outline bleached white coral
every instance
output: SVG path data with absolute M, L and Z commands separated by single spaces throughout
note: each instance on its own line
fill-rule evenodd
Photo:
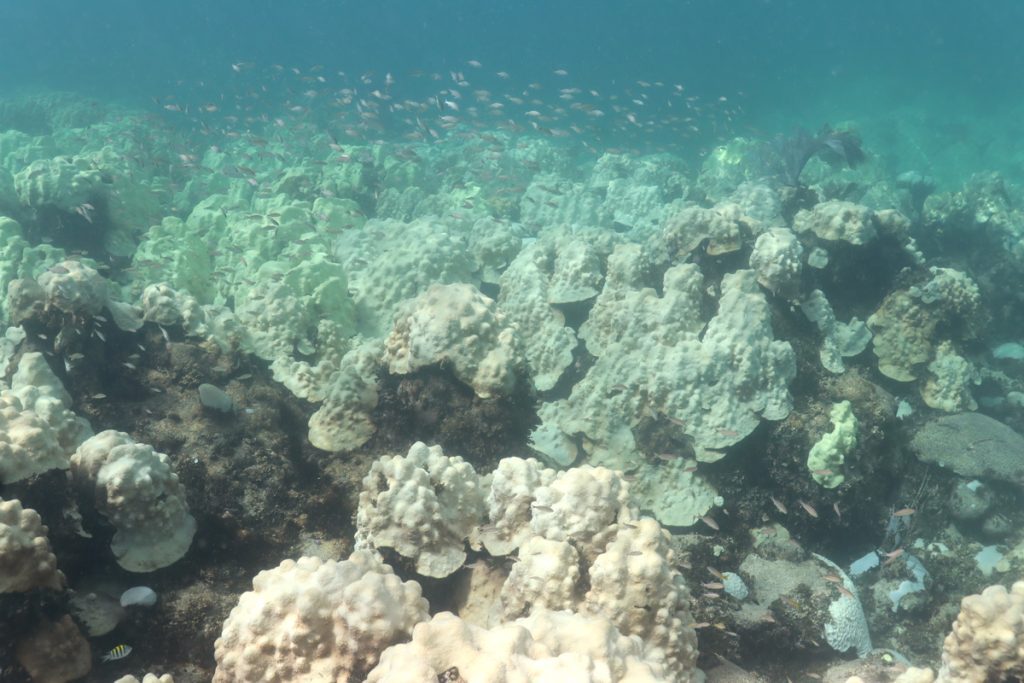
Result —
M 405 300 L 418 296 L 432 284 L 458 282 L 473 283 L 475 266 L 465 239 L 436 218 L 426 217 L 407 223 L 383 219 L 368 220 L 361 229 L 345 231 L 337 238 L 334 253 L 338 255 L 347 274 L 356 305 L 359 330 L 365 335 L 379 336 L 387 333 L 397 309 Z
M 491 477 L 486 500 L 488 523 L 479 530 L 479 537 L 490 554 L 494 556 L 508 555 L 534 534 L 531 528 L 532 506 L 538 488 L 550 484 L 556 476 L 556 471 L 544 467 L 536 459 L 502 458 Z
M 803 248 L 793 231 L 786 228 L 773 228 L 760 234 L 754 244 L 749 260 L 750 267 L 754 270 L 759 283 L 771 292 L 790 296 L 798 290 L 801 271 Z
M 500 279 L 499 307 L 520 330 L 530 330 L 522 339 L 524 353 L 529 363 L 534 385 L 540 391 L 550 391 L 573 361 L 573 351 L 578 344 L 575 332 L 566 324 L 565 317 L 556 305 L 584 301 L 598 295 L 602 281 L 603 260 L 609 249 L 598 234 L 574 235 L 548 232 L 519 252 Z
M 617 342 L 639 342 L 646 339 L 668 344 L 682 337 L 696 334 L 705 325 L 700 316 L 703 279 L 696 264 L 681 264 L 669 268 L 663 275 L 661 297 L 653 288 L 642 286 L 652 267 L 639 245 L 627 244 L 616 247 L 608 260 L 608 272 L 604 288 L 580 329 L 580 337 L 586 341 L 588 351 L 598 357 L 604 356 L 608 346 Z
M 567 541 L 549 540 L 535 535 L 520 546 L 518 557 L 501 589 L 501 600 L 503 611 L 506 617 L 514 618 L 526 615 L 537 609 L 574 609 L 579 601 L 577 591 L 580 578 L 580 557 L 573 545 Z
M 994 680 L 1006 681 L 1024 678 L 1024 581 L 1017 581 L 1009 591 L 1002 585 L 989 586 L 979 595 L 971 595 L 962 600 L 960 613 L 944 643 L 942 664 L 936 683 L 971 683 Z
M 33 411 L 26 410 L 17 396 L 6 389 L 0 392 L 0 482 L 9 484 L 52 469 L 67 469 L 69 465 L 68 455 L 61 447 L 55 431 L 50 425 Z
M 78 260 L 66 260 L 53 266 L 38 277 L 38 282 L 44 291 L 46 304 L 67 313 L 81 314 L 90 316 L 100 313 L 107 301 L 107 281 L 98 271 Z
M 961 610 L 944 642 L 941 667 L 937 676 L 929 669 L 913 667 L 896 679 L 895 683 L 972 683 L 979 681 L 999 681 L 1020 680 L 1024 674 L 1024 581 L 1018 581 L 1008 590 L 1002 585 L 990 586 L 978 594 L 965 597 L 961 602 Z
M 72 399 L 41 353 L 31 352 L 24 354 L 19 361 L 17 370 L 12 377 L 11 390 L 19 399 L 25 408 L 32 411 L 46 422 L 53 430 L 60 446 L 68 457 L 86 438 L 92 436 L 92 430 L 87 420 L 77 415 L 71 410 Z
M 177 561 L 188 551 L 195 531 L 195 520 L 189 513 L 184 490 L 170 466 L 166 455 L 155 451 L 151 446 L 137 443 L 126 433 L 106 430 L 86 440 L 71 458 L 72 478 L 76 485 L 92 495 L 96 508 L 117 528 L 110 545 L 118 564 L 129 571 L 146 572 L 165 567 Z
M 47 535 L 47 529 L 36 510 L 23 508 L 18 500 L 0 500 L 0 593 L 20 592 L 42 587 L 57 589 L 63 586 L 63 575 L 57 568 L 56 558 L 51 549 Z
M 346 274 L 339 264 L 331 261 L 321 252 L 315 252 L 297 265 L 284 260 L 267 260 L 259 266 L 251 284 L 237 288 L 234 311 L 239 321 L 249 332 L 253 353 L 266 360 L 305 358 L 317 359 L 325 355 L 340 355 L 341 350 L 324 346 L 325 339 L 333 341 L 343 348 L 344 339 L 355 334 L 355 309 L 349 294 Z
M 416 626 L 411 643 L 396 645 L 384 651 L 377 666 L 368 674 L 367 683 L 416 683 L 438 680 L 448 671 L 453 671 L 461 680 L 476 683 L 515 683 L 523 681 L 572 681 L 580 683 L 652 683 L 677 680 L 668 676 L 665 664 L 657 652 L 649 652 L 639 638 L 624 636 L 605 618 L 583 616 L 569 612 L 553 612 L 544 610 L 511 624 L 504 624 L 488 630 L 470 624 L 450 613 L 443 612 Z
M 11 388 L 0 390 L 0 483 L 10 483 L 53 469 L 68 469 L 70 453 L 92 433 L 87 421 L 70 411 L 71 398 L 39 352 L 30 352 L 22 355 L 12 379 Z
M 633 469 L 630 490 L 641 509 L 649 510 L 661 523 L 672 526 L 690 526 L 695 524 L 715 507 L 723 505 L 725 501 L 698 470 L 695 460 L 685 458 L 675 453 L 666 453 L 655 459 L 645 459 L 638 463 L 635 459 L 624 457 L 616 460 L 598 457 L 590 459 L 594 463 L 620 470 Z
M 417 573 L 425 576 L 442 578 L 456 571 L 466 560 L 465 542 L 473 529 L 481 523 L 485 508 L 483 488 L 473 467 L 457 456 L 446 456 L 439 446 L 428 447 L 421 442 L 416 442 L 405 456 L 386 456 L 375 461 L 364 479 L 356 517 L 356 545 L 361 548 L 392 548 L 401 555 L 415 560 Z
M 846 201 L 830 200 L 816 205 L 810 210 L 805 209 L 798 212 L 794 218 L 793 227 L 796 232 L 811 231 L 821 239 L 832 241 L 844 241 L 856 245 L 863 245 L 874 239 L 877 233 L 873 213 L 869 208 Z
M 31 208 L 38 209 L 50 207 L 67 212 L 71 212 L 89 202 L 106 195 L 108 187 L 103 181 L 102 174 L 92 159 L 85 156 L 60 156 L 53 158 L 33 161 L 14 175 L 15 190 L 21 203 Z
M 971 386 L 979 384 L 981 380 L 980 375 L 971 362 L 957 353 L 949 341 L 942 341 L 935 350 L 935 358 L 928 364 L 928 376 L 921 390 L 922 398 L 929 407 L 949 412 L 978 409 L 971 392 Z
M 384 361 L 392 374 L 408 374 L 428 365 L 444 363 L 450 364 L 455 375 L 483 398 L 509 394 L 515 388 L 517 373 L 523 361 L 516 331 L 505 324 L 504 315 L 498 311 L 494 302 L 470 285 L 460 283 L 447 285 L 435 284 L 403 307 L 385 344 Z
M 340 369 L 331 375 L 326 387 L 321 386 L 315 391 L 323 393 L 323 403 L 310 418 L 308 437 L 312 446 L 329 451 L 349 451 L 358 448 L 374 434 L 376 427 L 371 418 L 371 413 L 378 403 L 377 372 L 380 366 L 380 343 L 366 342 L 348 352 L 341 360 Z M 315 385 L 320 378 L 307 366 L 307 372 L 291 372 L 292 382 Z
M 670 536 L 654 519 L 644 518 L 620 526 L 615 537 L 595 559 L 589 569 L 589 589 L 581 607 L 583 613 L 608 616 L 622 634 L 641 636 L 648 648 L 661 650 L 674 675 L 673 680 L 688 680 L 696 664 L 697 640 L 689 610 L 690 595 L 674 563 L 675 557 L 670 545 Z
M 415 624 L 428 618 L 427 605 L 416 582 L 403 582 L 371 552 L 357 551 L 344 561 L 325 561 L 311 557 L 283 561 L 277 568 L 260 572 L 253 580 L 253 590 L 243 594 L 225 622 L 221 635 L 214 644 L 217 665 L 213 683 L 290 683 L 361 680 L 385 648 L 408 637 Z
M 631 457 L 637 450 L 633 429 L 654 416 L 670 423 L 680 439 L 690 438 L 698 460 L 715 461 L 724 455 L 723 450 L 749 435 L 763 419 L 784 419 L 792 406 L 787 384 L 795 374 L 795 356 L 789 343 L 773 339 L 770 310 L 752 271 L 742 270 L 724 276 L 717 315 L 708 323 L 701 338 L 699 320 L 688 314 L 684 318 L 677 313 L 696 308 L 692 287 L 699 275 L 687 264 L 671 268 L 665 277 L 665 294 L 660 298 L 652 290 L 645 298 L 608 294 L 623 306 L 615 312 L 620 324 L 594 326 L 598 360 L 566 399 L 554 402 L 545 412 L 545 427 L 555 426 L 567 437 L 582 433 L 584 450 L 602 457 Z M 598 316 L 604 292 L 591 315 Z M 606 290 L 616 284 L 609 271 Z
M 744 214 L 740 206 L 729 202 L 721 202 L 710 208 L 688 205 L 663 220 L 661 233 L 652 239 L 652 246 L 661 259 L 670 262 L 678 262 L 706 241 L 706 252 L 710 255 L 718 255 L 733 252 L 740 248 L 744 238 L 754 231 L 755 222 Z
M 537 489 L 531 506 L 532 514 L 530 526 L 534 534 L 550 540 L 569 541 L 587 558 L 591 559 L 602 551 L 607 542 L 614 536 L 618 525 L 636 517 L 628 492 L 628 486 L 618 473 L 608 468 L 585 465 L 562 472 L 550 483 Z
M 143 312 L 143 320 L 163 326 L 171 326 L 182 322 L 183 316 L 181 311 L 183 304 L 183 296 L 191 295 L 183 295 L 176 291 L 167 283 L 148 284 L 143 291 L 141 299 L 141 305 Z

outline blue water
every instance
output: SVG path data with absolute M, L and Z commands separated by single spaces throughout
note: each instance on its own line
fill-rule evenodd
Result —
M 637 80 L 681 85 L 705 106 L 698 136 L 703 147 L 739 133 L 758 137 L 828 122 L 852 122 L 864 131 L 868 148 L 891 156 L 895 167 L 930 165 L 932 174 L 955 183 L 968 165 L 1022 175 L 1022 160 L 1014 148 L 1020 138 L 1024 61 L 1017 38 L 1024 23 L 1024 4 L 1013 0 L 982 2 L 921 0 L 849 2 L 802 0 L 581 2 L 574 0 L 499 2 L 374 2 L 235 0 L 204 2 L 6 0 L 0 10 L 0 92 L 27 89 L 70 89 L 104 100 L 117 99 L 159 111 L 154 101 L 230 98 L 245 88 L 300 88 L 302 84 L 263 81 L 271 64 L 307 71 L 320 65 L 325 92 L 359 76 L 392 74 L 405 96 L 422 97 L 438 86 L 418 74 L 464 72 L 471 85 L 499 92 L 521 92 L 529 82 L 545 86 L 542 97 L 552 102 L 562 86 L 635 95 Z M 647 143 L 671 149 L 677 135 L 674 130 L 648 135 Z M 230 64 L 255 64 L 243 87 Z M 648 101 L 645 113 L 657 120 L 675 114 Z M 510 73 L 508 81 L 493 77 L 498 70 Z M 479 71 L 467 66 L 469 59 L 483 63 Z M 554 69 L 566 69 L 567 77 L 553 76 Z

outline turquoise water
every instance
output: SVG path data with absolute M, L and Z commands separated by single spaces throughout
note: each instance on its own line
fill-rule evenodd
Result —
M 200 103 L 245 96 L 247 88 L 267 88 L 258 97 L 264 104 L 315 88 L 323 99 L 367 74 L 376 75 L 371 91 L 392 73 L 395 96 L 423 98 L 439 90 L 429 75 L 463 72 L 471 87 L 501 94 L 520 93 L 532 83 L 544 86 L 539 98 L 557 104 L 557 90 L 568 87 L 600 91 L 603 106 L 613 95 L 651 130 L 614 135 L 604 126 L 598 145 L 663 148 L 692 156 L 733 135 L 769 136 L 804 126 L 814 129 L 827 122 L 851 122 L 860 127 L 870 149 L 897 170 L 919 170 L 951 183 L 982 167 L 1020 177 L 1023 172 L 1019 147 L 1023 60 L 1018 41 L 1024 10 L 1018 2 L 840 2 L 760 1 L 522 2 L 268 2 L 81 2 L 6 2 L 0 34 L 0 90 L 57 89 L 154 108 L 153 99 Z M 681 101 L 638 86 L 637 81 L 683 86 L 697 109 L 695 132 L 672 121 L 681 113 Z M 271 65 L 326 75 L 323 83 L 272 77 Z M 254 68 L 240 80 L 229 65 L 250 62 Z M 630 103 L 640 94 L 650 97 L 641 108 Z M 493 76 L 499 70 L 511 74 L 507 81 Z M 481 70 L 466 66 L 469 59 L 481 62 Z M 555 69 L 566 69 L 568 77 L 553 77 Z

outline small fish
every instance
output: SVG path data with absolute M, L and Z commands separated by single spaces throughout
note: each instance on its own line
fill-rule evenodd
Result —
M 854 594 L 843 586 L 841 585 L 836 585 L 835 587 L 840 593 L 846 597 L 853 598 Z
M 120 644 L 111 649 L 111 650 L 102 656 L 101 662 L 108 662 L 120 660 L 128 656 L 132 651 L 132 647 L 125 644 Z
M 841 522 L 842 518 L 842 517 L 840 509 L 838 502 L 834 502 L 832 507 L 837 517 Z
M 724 590 L 724 585 L 719 582 L 706 582 L 701 584 L 703 588 L 710 590 Z
M 892 513 L 892 517 L 903 517 L 910 516 L 916 513 L 916 509 L 907 507 L 896 511 Z
M 788 514 L 788 511 L 786 507 L 780 500 L 773 496 L 770 496 L 771 501 L 775 507 L 780 513 L 784 514 Z
M 99 400 L 106 399 L 108 395 L 101 393 L 96 393 L 91 396 L 92 399 Z
M 904 548 L 899 548 L 895 550 L 887 553 L 886 552 L 884 556 L 890 560 L 894 560 L 898 558 L 903 555 L 905 551 Z
M 701 517 L 701 521 L 713 530 L 717 531 L 721 530 L 719 525 L 710 515 L 706 515 Z
M 814 518 L 818 518 L 819 516 L 815 508 L 811 505 L 803 500 L 799 500 L 798 502 L 803 509 L 811 516 Z
M 711 626 L 710 622 L 697 622 L 690 625 L 691 628 L 695 629 L 699 629 L 706 628 Z
M 552 508 L 549 506 L 538 504 L 532 504 L 531 507 L 533 509 L 542 512 L 552 512 Z
M 708 571 L 708 572 L 717 578 L 724 581 L 725 578 L 723 573 L 715 568 L 710 566 L 705 567 Z
M 843 584 L 843 579 L 836 575 L 832 574 L 827 575 L 823 576 L 824 580 L 834 583 L 839 584 Z

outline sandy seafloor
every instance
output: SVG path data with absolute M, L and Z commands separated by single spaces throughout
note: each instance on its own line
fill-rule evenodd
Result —
M 939 116 L 921 100 L 883 113 L 851 115 L 820 128 L 739 129 L 742 105 L 655 80 L 594 93 L 562 73 L 523 88 L 474 86 L 474 65 L 416 77 L 405 92 L 390 73 L 338 76 L 325 70 L 236 61 L 231 94 L 195 89 L 135 106 L 62 91 L 23 91 L 0 100 L 0 270 L 4 286 L 0 470 L 0 681 L 107 681 L 148 672 L 181 681 L 462 680 L 699 680 L 698 666 L 713 681 L 892 681 L 910 665 L 942 669 L 939 680 L 1018 680 L 1024 673 L 1024 586 L 959 612 L 962 597 L 1024 579 L 1024 215 L 1019 147 L 1007 111 L 977 115 L 961 102 Z M 123 590 L 149 586 L 156 604 L 118 606 Z M 99 658 L 122 643 L 132 649 L 114 662 Z M 1007 643 L 1004 651 L 984 641 L 989 628 Z

